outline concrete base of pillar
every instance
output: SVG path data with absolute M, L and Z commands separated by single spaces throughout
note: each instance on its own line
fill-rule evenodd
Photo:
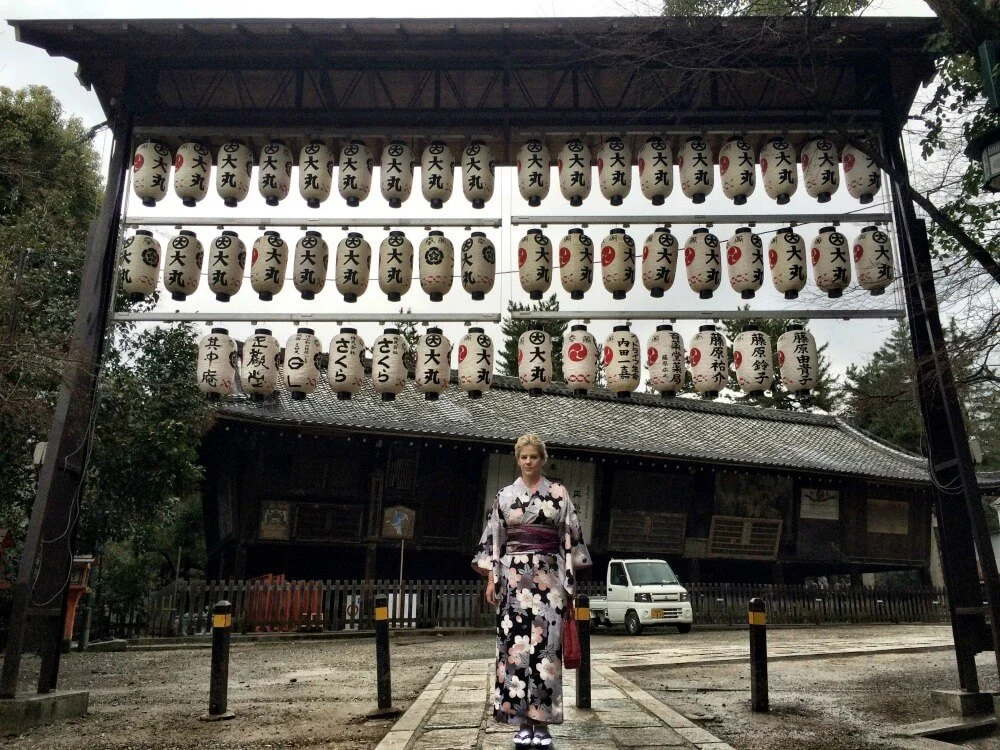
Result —
M 0 734 L 17 733 L 42 725 L 51 723 L 64 719 L 83 716 L 87 714 L 89 699 L 89 691 L 55 691 L 50 693 L 24 696 L 0 700 Z
M 967 692 L 959 690 L 932 690 L 931 694 L 935 701 L 950 708 L 956 714 L 964 717 L 981 715 L 993 713 L 996 694 L 989 692 Z

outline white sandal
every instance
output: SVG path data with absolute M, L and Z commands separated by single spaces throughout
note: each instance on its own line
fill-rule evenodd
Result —
M 531 727 L 523 727 L 514 735 L 513 743 L 515 748 L 529 748 L 533 746 L 533 731 Z
M 553 740 L 547 728 L 537 727 L 533 736 L 531 744 L 531 747 L 542 748 L 553 748 Z

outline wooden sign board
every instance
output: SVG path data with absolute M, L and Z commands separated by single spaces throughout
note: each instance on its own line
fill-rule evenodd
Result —
M 415 511 L 404 506 L 392 506 L 384 510 L 382 529 L 382 538 L 408 540 L 413 538 L 415 523 Z

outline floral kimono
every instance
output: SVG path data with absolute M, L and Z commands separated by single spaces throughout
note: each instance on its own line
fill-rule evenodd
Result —
M 576 572 L 592 564 L 582 533 L 576 510 L 565 487 L 542 477 L 533 494 L 520 478 L 499 491 L 489 516 L 473 562 L 476 571 L 485 576 L 492 570 L 498 600 L 496 677 L 494 693 L 494 718 L 501 723 L 520 724 L 529 722 L 558 724 L 563 722 L 562 691 L 562 619 L 575 594 Z

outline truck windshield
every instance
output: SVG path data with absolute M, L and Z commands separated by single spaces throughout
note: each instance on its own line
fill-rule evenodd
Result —
M 630 579 L 633 585 L 668 584 L 678 584 L 677 578 L 668 564 L 662 561 L 652 561 L 648 562 L 640 562 L 626 563 Z

